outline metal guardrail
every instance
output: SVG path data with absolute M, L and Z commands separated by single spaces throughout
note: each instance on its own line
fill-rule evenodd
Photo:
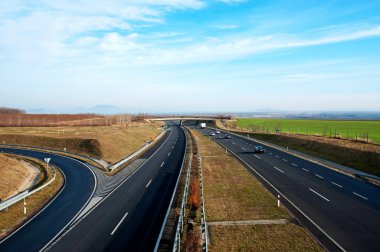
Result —
M 49 166 L 52 167 L 54 174 L 52 179 L 46 183 L 39 187 L 34 190 L 30 191 L 28 190 L 21 193 L 5 201 L 0 204 L 0 211 L 1 211 L 18 202 L 35 193 L 41 190 L 50 184 L 55 180 L 56 176 L 56 170 L 53 165 Z
M 197 141 L 195 141 L 197 147 L 198 159 L 199 164 L 198 168 L 200 180 L 201 198 L 202 202 L 201 203 L 201 215 L 202 239 L 202 251 L 207 252 L 208 252 L 208 231 L 206 219 L 204 201 L 205 203 L 204 196 L 203 186 L 202 167 L 202 160 Z
M 146 149 L 152 145 L 152 144 L 158 140 L 164 135 L 167 130 L 166 128 L 164 131 L 163 131 L 157 136 L 156 141 L 152 141 L 143 145 L 143 146 L 134 152 L 129 156 L 119 161 L 113 165 L 112 165 L 108 168 L 111 172 L 137 156 L 141 153 Z
M 53 152 L 65 154 L 69 154 L 87 159 L 92 161 L 98 164 L 99 166 L 104 168 L 105 169 L 106 169 L 98 160 L 90 156 L 86 156 L 81 154 L 67 151 L 57 150 L 59 149 L 46 148 L 35 146 L 18 145 L 12 144 L 0 144 L 3 148 L 7 148 L 8 147 L 13 148 L 11 147 L 17 148 L 28 149 L 45 151 L 46 152 Z
M 163 233 L 169 214 L 173 204 L 174 198 L 176 194 L 176 192 L 180 179 L 185 163 L 187 152 L 187 148 L 185 148 L 184 156 L 182 162 L 181 168 L 176 182 L 172 196 L 166 213 L 163 224 L 160 231 L 155 247 L 153 251 L 156 252 L 158 251 L 158 249 Z M 185 146 L 187 146 L 187 140 L 185 137 Z
M 189 189 L 190 178 L 190 174 L 192 163 L 193 153 L 191 136 L 190 135 L 187 128 L 184 129 L 186 129 L 185 133 L 189 136 L 190 142 L 190 157 L 188 166 L 187 170 L 186 181 L 184 190 L 182 198 L 180 214 L 179 215 L 178 220 L 175 237 L 172 251 L 175 252 L 180 251 L 181 238 L 181 234 L 183 231 L 183 227 L 185 212 L 188 197 Z

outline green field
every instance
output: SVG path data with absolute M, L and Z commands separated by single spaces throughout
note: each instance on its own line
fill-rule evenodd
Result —
M 380 121 L 359 121 L 352 120 L 348 121 L 342 120 L 321 120 L 281 119 L 259 118 L 238 118 L 238 125 L 240 128 L 259 132 L 266 132 L 273 133 L 277 132 L 297 134 L 314 135 L 333 137 L 335 136 L 346 139 L 356 139 L 366 140 L 368 134 L 368 139 L 376 143 L 380 143 Z

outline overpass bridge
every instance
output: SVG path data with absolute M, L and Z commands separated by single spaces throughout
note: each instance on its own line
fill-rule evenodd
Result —
M 210 117 L 163 117 L 161 118 L 155 118 L 147 119 L 145 120 L 152 121 L 179 121 L 181 126 L 183 122 L 184 121 L 196 121 L 196 124 L 198 124 L 202 121 L 209 121 L 222 120 L 226 118 Z

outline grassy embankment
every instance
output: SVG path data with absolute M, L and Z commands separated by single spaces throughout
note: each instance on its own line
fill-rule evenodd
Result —
M 250 134 L 250 136 L 264 141 L 286 147 L 324 159 L 369 173 L 380 176 L 380 146 L 376 144 L 369 144 L 361 142 L 349 141 L 342 139 L 333 138 L 318 136 L 290 134 L 285 133 L 281 134 L 265 133 L 260 133 L 239 129 L 237 127 L 237 121 L 229 121 L 228 123 L 229 129 L 237 133 L 241 133 L 245 135 Z M 218 127 L 225 128 L 220 122 L 216 122 Z
M 57 170 L 56 178 L 50 185 L 46 187 L 42 190 L 26 198 L 27 208 L 27 215 L 24 214 L 24 203 L 25 202 L 21 201 L 9 207 L 8 210 L 2 211 L 0 213 L 0 239 L 22 224 L 25 221 L 32 216 L 42 208 L 59 190 L 63 184 L 64 180 L 62 174 Z M 36 186 L 39 186 L 43 183 L 49 181 L 53 178 L 53 172 L 51 167 L 47 173 L 44 163 L 40 161 L 35 159 L 27 158 L 26 160 L 34 164 L 41 170 L 41 174 L 37 182 Z
M 39 173 L 35 169 L 31 168 L 29 163 L 25 162 L 25 161 L 12 158 L 6 155 L 0 154 L 0 200 L 5 200 L 14 195 L 27 189 L 30 185 L 35 177 Z
M 205 204 L 206 217 L 208 222 L 217 221 L 233 221 L 286 219 L 291 222 L 283 225 L 246 225 L 210 226 L 210 235 L 211 243 L 209 247 L 210 251 L 319 251 L 323 250 L 304 228 L 292 223 L 292 217 L 284 207 L 277 208 L 276 198 L 267 191 L 240 162 L 225 153 L 225 150 L 215 143 L 197 132 L 193 131 L 199 145 L 199 149 L 202 159 L 202 166 L 204 182 Z
M 147 141 L 155 137 L 161 132 L 160 123 L 155 123 L 141 122 L 139 123 L 131 123 L 128 127 L 119 125 L 90 127 L 6 127 L 0 128 L 0 143 L 24 145 L 29 146 L 35 146 L 54 149 L 62 151 L 66 148 L 66 151 L 91 156 L 95 158 L 106 160 L 108 162 L 113 163 L 130 154 L 143 145 Z

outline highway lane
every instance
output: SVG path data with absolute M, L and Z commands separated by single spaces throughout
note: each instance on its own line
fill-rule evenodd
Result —
M 186 145 L 184 132 L 180 127 L 172 126 L 170 134 L 164 142 L 137 171 L 127 179 L 112 193 L 100 204 L 87 215 L 82 221 L 77 224 L 51 247 L 49 251 L 153 251 L 163 223 L 174 189 L 181 167 L 184 155 Z
M 267 182 L 271 184 L 284 196 L 288 199 L 303 212 L 325 232 L 324 234 L 312 226 L 311 222 L 305 218 L 300 218 L 311 230 L 328 249 L 334 250 L 339 248 L 326 238 L 326 233 L 343 249 L 349 251 L 378 251 L 380 247 L 380 187 L 371 184 L 340 173 L 282 151 L 266 146 L 267 154 L 254 154 L 254 146 L 261 144 L 243 137 L 232 135 L 232 139 L 224 139 L 225 132 L 216 135 L 213 139 L 229 149 L 260 175 L 253 173 L 271 189 Z M 207 135 L 213 130 L 207 129 L 201 131 Z M 265 180 L 261 179 L 260 174 Z
M 59 194 L 44 210 L 11 235 L 1 241 L 0 246 L 0 251 L 4 252 L 7 251 L 39 251 L 63 229 L 76 215 L 86 204 L 93 193 L 96 185 L 96 181 L 95 177 L 90 169 L 80 162 L 70 158 L 57 155 L 38 152 L 37 151 L 16 149 L 4 148 L 0 148 L 0 151 L 10 153 L 36 158 L 42 160 L 46 157 L 51 157 L 51 163 L 58 166 L 64 174 L 65 178 L 65 183 L 63 188 Z

